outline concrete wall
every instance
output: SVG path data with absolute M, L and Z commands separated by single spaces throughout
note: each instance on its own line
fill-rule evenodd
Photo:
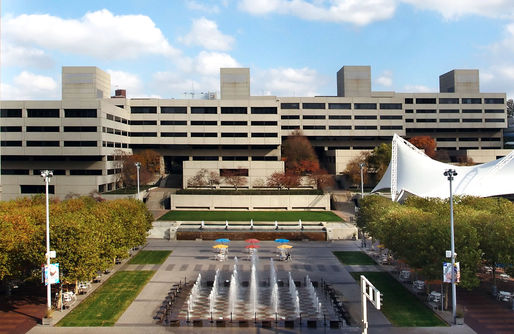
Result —
M 499 149 L 497 150 L 467 150 L 467 156 L 472 159 L 474 163 L 484 163 L 492 161 L 498 159 L 507 155 L 513 150 L 509 149 Z
M 330 194 L 318 195 L 226 195 L 222 196 L 216 195 L 190 195 L 172 194 L 170 198 L 171 204 L 171 209 L 188 209 L 223 210 L 330 210 Z

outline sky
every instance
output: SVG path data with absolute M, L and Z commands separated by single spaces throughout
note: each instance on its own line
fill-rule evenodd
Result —
M 509 98 L 514 98 L 514 0 L 218 0 L 177 0 L 171 1 L 143 0 L 76 1 L 62 0 L 2 0 L 1 5 L 0 96 L 1 100 L 36 99 L 54 100 L 61 98 L 61 66 L 96 66 L 111 74 L 111 89 L 126 89 L 128 97 L 197 98 L 208 92 L 219 92 L 219 67 L 250 67 L 251 95 L 301 96 L 336 95 L 336 73 L 343 65 L 370 65 L 373 91 L 422 92 L 438 92 L 438 76 L 453 69 L 479 69 L 481 92 L 505 92 Z

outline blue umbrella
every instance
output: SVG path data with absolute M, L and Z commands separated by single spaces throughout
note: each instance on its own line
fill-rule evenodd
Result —
M 275 239 L 275 242 L 280 243 L 286 243 L 290 241 L 287 239 Z
M 226 238 L 221 238 L 214 241 L 217 242 L 222 243 L 226 243 L 230 242 L 230 240 Z

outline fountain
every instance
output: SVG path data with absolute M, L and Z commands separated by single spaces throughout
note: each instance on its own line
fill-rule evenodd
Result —
M 288 272 L 289 292 L 292 300 L 294 304 L 294 307 L 295 317 L 299 317 L 300 311 L 300 307 L 299 300 L 298 291 L 295 284 L 290 272 Z
M 299 219 L 299 227 L 302 231 L 303 229 L 303 227 L 301 219 Z
M 253 220 L 253 219 L 251 219 L 250 224 L 250 228 L 252 231 L 254 227 Z
M 201 224 L 201 225 L 200 229 L 204 229 L 205 225 L 204 227 L 204 222 L 202 219 Z
M 225 227 L 226 230 L 228 230 L 229 226 L 228 220 L 226 220 Z
M 306 287 L 310 298 L 318 316 L 320 316 L 321 310 L 321 304 L 317 295 L 315 289 L 309 276 L 307 275 L 305 280 L 306 282 Z
M 279 222 L 275 221 L 275 230 L 278 230 L 279 228 L 278 223 Z
M 252 262 L 251 266 L 250 287 L 250 302 L 251 312 L 255 317 L 257 310 L 258 302 L 257 287 L 258 283 L 257 276 L 256 264 L 257 260 L 257 254 L 258 253 L 254 252 L 251 255 L 251 262 Z
M 188 311 L 188 318 L 190 317 L 189 316 L 193 311 L 196 303 L 198 299 L 200 293 L 201 279 L 201 274 L 198 274 L 197 280 L 195 282 L 191 290 L 189 297 L 187 301 Z
M 218 297 L 219 273 L 219 267 L 216 271 L 214 280 L 212 288 L 208 298 L 209 298 L 209 308 L 211 319 L 212 322 L 212 316 L 215 309 L 215 305 L 217 297 Z

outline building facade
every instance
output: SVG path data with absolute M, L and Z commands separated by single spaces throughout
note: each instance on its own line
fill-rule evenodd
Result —
M 294 130 L 300 130 L 309 138 L 317 153 L 332 173 L 338 174 L 344 171 L 347 162 L 361 150 L 368 150 L 383 142 L 390 142 L 394 133 L 406 138 L 426 134 L 436 139 L 438 150 L 447 150 L 452 158 L 471 150 L 502 150 L 503 129 L 507 127 L 506 93 L 480 93 L 477 70 L 454 70 L 440 76 L 440 93 L 416 93 L 372 92 L 370 66 L 344 66 L 337 74 L 337 96 L 294 97 L 250 96 L 250 72 L 248 68 L 220 69 L 221 99 L 181 99 L 127 98 L 124 90 L 117 90 L 115 96 L 110 96 L 110 76 L 96 67 L 62 67 L 62 101 L 1 101 L 1 180 L 3 200 L 42 192 L 44 186 L 39 170 L 54 169 L 50 192 L 62 198 L 70 193 L 86 194 L 95 191 L 103 192 L 119 187 L 120 165 L 115 157 L 122 152 L 128 154 L 146 149 L 156 150 L 161 156 L 162 172 L 175 178 L 178 186 L 187 187 L 188 181 L 202 168 L 222 175 L 235 172 L 247 178 L 246 187 L 265 187 L 267 177 L 275 172 L 285 170 L 280 151 L 282 143 Z

